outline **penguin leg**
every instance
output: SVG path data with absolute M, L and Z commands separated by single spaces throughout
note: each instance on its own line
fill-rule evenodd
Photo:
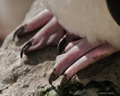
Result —
M 13 40 L 15 40 L 15 37 L 18 36 L 24 35 L 24 34 L 32 31 L 43 26 L 48 22 L 49 22 L 49 19 L 50 21 L 53 16 L 52 13 L 50 13 L 48 9 L 46 9 L 44 10 L 33 17 L 27 22 L 16 29 L 14 33 Z
M 69 43 L 68 46 L 65 48 L 65 52 L 67 53 L 62 54 L 58 56 L 57 55 L 56 62 L 56 63 L 53 69 L 49 78 L 49 83 L 52 84 L 52 81 L 56 80 L 59 76 L 64 75 L 62 80 L 61 81 L 61 86 L 63 86 L 63 87 L 69 82 L 73 75 L 75 75 L 77 72 L 91 64 L 101 59 L 114 53 L 118 50 L 111 46 L 110 44 L 106 43 L 97 44 L 91 45 L 91 44 L 87 42 L 87 40 L 83 38 L 84 39 L 81 39 L 77 41 Z
M 17 29 L 16 30 L 13 37 L 14 40 L 16 36 L 24 36 L 24 34 L 32 31 L 40 27 L 43 27 L 28 41 L 27 41 L 21 51 L 21 58 L 24 52 L 25 53 L 39 49 L 51 44 L 54 45 L 56 45 L 63 36 L 65 33 L 65 31 L 63 27 L 59 24 L 57 20 L 49 11 L 49 10 L 46 9 L 44 10 L 34 17 L 28 22 L 25 24 L 21 26 Z

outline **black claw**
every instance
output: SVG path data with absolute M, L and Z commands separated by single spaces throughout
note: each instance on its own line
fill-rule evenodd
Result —
M 22 59 L 23 53 L 26 53 L 26 50 L 30 47 L 32 46 L 32 41 L 28 42 L 22 49 L 20 55 Z
M 64 76 L 60 84 L 63 89 L 67 84 L 68 84 L 71 79 L 70 77 L 69 79 L 65 73 Z
M 61 54 L 64 50 L 66 46 L 67 42 L 66 35 L 64 35 L 64 36 L 59 42 L 57 46 L 57 53 L 58 55 Z
M 22 26 L 18 28 L 15 32 L 13 36 L 13 41 L 14 41 L 16 36 L 23 32 L 24 32 L 25 28 L 25 25 L 22 25 Z
M 49 84 L 52 85 L 52 83 L 55 79 L 55 69 L 53 69 L 52 73 L 50 75 L 49 80 Z
M 64 50 L 68 43 L 73 42 L 71 41 L 76 41 L 80 39 L 80 37 L 70 33 L 71 34 L 65 34 L 61 40 L 59 42 L 57 48 L 57 54 L 59 55 L 65 52 L 64 51 Z

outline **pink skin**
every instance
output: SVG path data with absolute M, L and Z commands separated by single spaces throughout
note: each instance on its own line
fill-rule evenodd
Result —
M 52 84 L 52 81 L 56 80 L 59 76 L 64 74 L 64 76 L 61 82 L 61 85 L 64 86 L 66 85 L 73 75 L 74 75 L 80 70 L 95 62 L 100 59 L 110 55 L 114 53 L 118 50 L 113 47 L 107 43 L 103 43 L 97 44 L 91 45 L 93 44 L 88 43 L 87 39 L 83 38 L 82 39 L 69 43 L 64 50 L 65 53 L 61 55 L 57 56 L 55 65 L 49 79 L 50 84 Z M 31 38 L 25 45 L 29 43 L 28 42 L 30 42 L 33 44 L 25 51 L 29 52 L 34 50 L 39 49 L 51 44 L 57 44 L 64 35 L 65 33 L 65 29 L 61 26 L 53 15 L 46 9 L 44 10 L 36 16 L 31 19 L 30 21 L 25 24 L 24 29 L 23 31 L 18 32 L 16 31 L 17 34 L 14 35 L 22 35 L 26 33 L 34 30 L 37 28 L 42 27 L 40 31 Z M 71 36 L 68 31 L 68 39 L 70 35 Z M 41 26 L 46 25 L 43 27 Z M 71 41 L 70 39 L 69 41 Z
M 45 47 L 46 45 L 50 45 L 51 44 L 56 45 L 62 37 L 64 34 L 64 29 L 60 26 L 55 17 L 51 18 L 51 20 L 39 31 L 38 31 L 37 35 L 36 33 L 34 37 L 33 35 L 33 38 L 29 41 L 32 41 L 32 46 L 26 51 L 31 51 Z
M 23 25 L 24 27 L 24 32 L 23 30 L 17 33 L 18 36 L 23 35 L 32 31 L 38 28 L 42 27 L 29 41 L 25 43 L 25 45 L 30 42 L 32 42 L 32 46 L 28 49 L 25 51 L 28 52 L 42 48 L 46 46 L 47 45 L 51 45 L 49 44 L 56 45 L 63 36 L 64 35 L 64 31 L 63 27 L 59 24 L 55 17 L 46 9 L 44 10 L 40 13 L 38 14 L 25 24 Z M 15 33 L 20 29 L 21 28 L 18 28 Z
M 19 35 L 22 34 L 24 34 L 32 31 L 38 28 L 43 26 L 44 25 L 50 20 L 53 18 L 53 15 L 46 9 L 44 10 L 43 11 L 39 13 L 31 19 L 25 24 L 25 30 L 23 32 L 19 33 Z
M 105 44 L 96 45 L 92 46 L 89 46 L 88 42 L 80 41 L 80 42 L 74 46 L 66 53 L 65 53 L 63 57 L 62 55 L 57 58 L 55 67 L 53 68 L 56 69 L 56 79 L 62 74 L 64 74 L 64 76 L 61 82 L 61 85 L 64 86 L 66 85 L 73 75 L 75 75 L 77 72 L 86 67 L 90 64 L 91 64 L 99 60 L 116 52 L 117 50 L 107 43 Z M 63 69 L 63 67 L 62 69 L 63 65 L 61 61 L 64 61 L 64 65 L 65 64 L 67 65 L 64 67 L 67 67 Z M 67 54 L 70 54 L 68 58 Z M 84 43 L 83 45 L 79 43 Z M 73 63 L 71 63 L 70 65 L 70 61 Z M 76 52 L 76 54 L 73 53 Z M 78 54 L 80 55 L 75 55 Z M 72 61 L 76 61 L 74 62 L 73 62 Z M 60 59 L 60 63 L 59 61 Z M 67 61 L 68 59 L 69 61 Z
M 74 46 L 76 45 L 81 41 L 79 40 L 72 42 L 68 44 L 64 50 L 66 52 L 67 52 Z

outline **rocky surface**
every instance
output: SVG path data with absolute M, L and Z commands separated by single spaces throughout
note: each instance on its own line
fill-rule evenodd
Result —
M 13 31 L 12 33 L 8 35 L 1 48 L 0 49 L 0 96 L 40 96 L 41 92 L 46 89 L 50 87 L 48 80 L 49 74 L 52 69 L 54 65 L 56 56 L 57 56 L 56 51 L 56 46 L 50 46 L 40 50 L 30 53 L 26 56 L 24 54 L 23 58 L 20 58 L 20 51 L 25 41 L 29 40 L 29 39 L 35 32 L 32 33 L 28 35 L 15 40 L 16 41 L 12 41 L 13 35 Z M 120 89 L 120 53 L 117 53 L 113 55 L 93 64 L 82 70 L 78 73 L 79 80 L 84 84 L 92 80 L 99 81 L 110 81 L 113 83 Z M 22 22 L 24 23 L 36 14 L 45 8 L 41 1 L 43 0 L 36 0 L 33 4 L 30 10 L 26 16 L 24 21 Z M 54 83 L 55 85 L 59 84 L 59 80 L 58 80 Z M 57 95 L 52 95 L 55 96 Z

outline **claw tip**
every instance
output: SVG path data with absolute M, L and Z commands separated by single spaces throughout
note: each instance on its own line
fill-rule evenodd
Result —
M 68 79 L 66 74 L 64 74 L 64 76 L 60 84 L 63 89 L 68 83 L 69 83 L 70 79 L 69 77 Z
M 59 42 L 57 48 L 57 54 L 59 55 L 63 52 L 66 45 L 66 41 L 67 43 L 66 39 L 66 35 L 64 35 L 64 36 Z
M 20 55 L 21 59 L 23 57 L 23 53 L 25 52 L 21 51 Z
M 25 28 L 25 25 L 20 26 L 18 29 L 17 28 L 14 34 L 13 35 L 13 41 L 14 41 L 16 36 L 20 34 L 18 33 L 24 32 Z
M 49 78 L 49 84 L 52 85 L 52 81 L 54 81 L 55 77 L 55 70 L 54 68 Z
M 31 41 L 26 44 L 24 46 L 21 51 L 20 56 L 22 58 L 24 52 L 25 54 L 26 50 L 32 46 L 32 41 Z

